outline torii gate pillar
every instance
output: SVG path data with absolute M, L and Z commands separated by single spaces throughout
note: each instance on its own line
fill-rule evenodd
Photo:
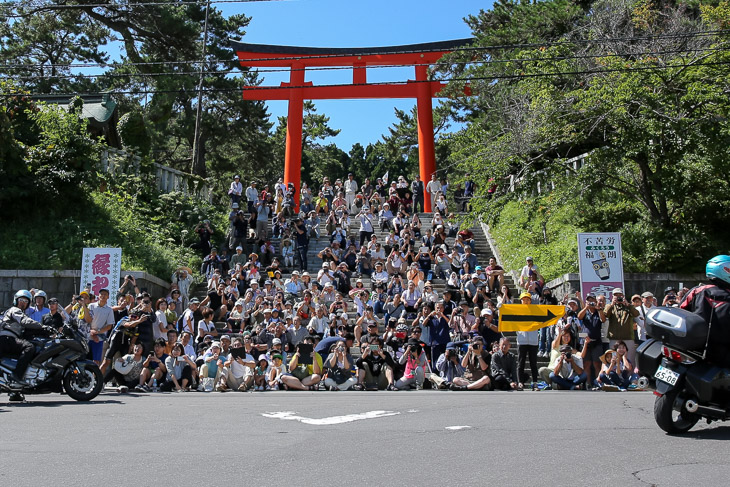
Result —
M 418 64 L 415 68 L 418 85 L 417 108 L 418 139 L 419 151 L 419 162 L 420 178 L 424 185 L 424 208 L 425 212 L 432 212 L 430 196 L 425 191 L 425 187 L 431 179 L 432 174 L 436 173 L 435 156 L 435 150 L 433 126 L 432 99 L 432 91 L 428 81 L 428 73 L 427 66 Z
M 292 65 L 290 73 L 290 86 L 299 88 L 293 88 L 289 91 L 288 114 L 286 137 L 285 166 L 284 169 L 284 184 L 293 183 L 296 209 L 299 207 L 299 201 L 301 174 L 303 111 L 303 89 L 301 88 L 304 84 L 305 74 L 304 65 L 297 63 Z

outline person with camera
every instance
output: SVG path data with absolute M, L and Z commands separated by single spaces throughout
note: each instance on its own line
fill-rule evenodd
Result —
M 404 390 L 409 388 L 414 384 L 417 390 L 422 390 L 425 379 L 428 362 L 425 352 L 416 339 L 409 339 L 405 346 L 404 352 L 401 356 L 398 363 L 404 367 L 403 375 L 395 384 L 395 388 L 399 390 Z
M 195 363 L 191 358 L 185 354 L 184 346 L 180 343 L 174 343 L 170 356 L 166 359 L 165 364 L 167 371 L 167 376 L 165 382 L 161 385 L 160 389 L 165 392 L 170 392 L 174 390 L 177 392 L 189 391 L 189 386 L 192 382 L 192 370 L 197 367 Z
M 554 388 L 566 389 L 571 390 L 581 389 L 587 378 L 587 374 L 584 372 L 582 359 L 580 353 L 568 344 L 560 345 L 557 361 L 553 371 L 549 374 L 549 378 Z
M 143 347 L 140 343 L 133 346 L 133 353 L 127 354 L 116 360 L 113 368 L 110 373 L 117 384 L 119 393 L 125 393 L 129 391 L 129 388 L 135 388 L 141 383 L 140 379 L 142 371 L 144 367 L 145 358 L 143 356 Z
M 323 361 L 321 355 L 314 351 L 314 339 L 309 335 L 296 347 L 296 351 L 291 358 L 289 365 L 289 372 L 285 374 L 281 377 L 281 381 L 287 390 L 316 390 L 317 386 L 321 380 L 323 371 Z M 305 362 L 300 364 L 300 360 L 305 354 L 307 358 Z
M 256 359 L 249 352 L 250 347 L 244 348 L 244 342 L 239 338 L 235 338 L 232 345 L 232 350 L 244 349 L 243 353 L 235 353 L 231 351 L 227 356 L 225 362 L 221 361 L 223 366 L 220 375 L 216 380 L 216 391 L 223 392 L 229 390 L 245 392 L 251 387 L 254 381 L 254 369 L 256 366 Z
M 198 234 L 199 240 L 198 242 L 191 245 L 190 248 L 200 250 L 203 256 L 208 255 L 211 250 L 211 245 L 210 240 L 214 232 L 210 225 L 210 221 L 206 219 L 197 224 L 193 232 Z
M 142 370 L 139 377 L 139 384 L 135 387 L 135 391 L 140 392 L 151 392 L 155 380 L 159 385 L 164 381 L 167 371 L 165 364 L 168 356 L 165 352 L 165 346 L 166 344 L 164 339 L 159 339 L 155 341 L 153 349 L 144 361 Z
M 376 336 L 368 336 L 367 341 L 363 341 L 361 345 L 361 356 L 356 363 L 358 371 L 358 379 L 354 389 L 359 390 L 367 390 L 371 391 L 380 390 L 384 390 L 393 391 L 397 390 L 394 384 L 394 370 L 396 366 L 394 361 L 389 352 L 384 349 L 384 340 Z
M 612 298 L 611 302 L 607 304 L 604 310 L 604 314 L 608 321 L 608 326 L 607 335 L 609 339 L 609 347 L 613 348 L 619 340 L 622 340 L 627 346 L 629 360 L 634 363 L 636 343 L 634 341 L 634 318 L 639 317 L 639 312 L 636 308 L 626 301 L 622 288 L 614 288 L 612 291 Z
M 499 390 L 523 390 L 523 385 L 519 380 L 517 370 L 517 362 L 513 354 L 510 353 L 511 344 L 508 337 L 502 337 L 499 342 L 499 350 L 492 355 L 490 367 L 494 389 Z
M 619 340 L 616 344 L 615 348 L 607 351 L 600 357 L 600 361 L 603 365 L 600 374 L 600 381 L 604 391 L 621 391 L 637 387 L 632 385 L 632 382 L 637 380 L 638 376 L 634 372 L 634 364 L 628 359 L 627 352 L 627 348 L 624 342 Z
M 330 349 L 330 353 L 324 363 L 326 374 L 324 381 L 325 385 L 329 391 L 343 390 L 347 390 L 353 387 L 358 382 L 353 373 L 354 369 L 354 362 L 350 354 L 346 349 L 345 342 L 339 342 L 332 345 Z
M 470 342 L 467 350 L 460 362 L 462 374 L 453 378 L 450 385 L 450 389 L 456 391 L 471 391 L 480 390 L 485 391 L 491 389 L 491 380 L 489 375 L 491 360 L 490 355 L 485 349 L 484 344 L 481 337 L 473 337 Z
M 582 323 L 582 329 L 586 331 L 587 335 L 587 346 L 585 346 L 586 353 L 583 357 L 584 362 L 583 366 L 587 376 L 587 383 L 591 388 L 601 372 L 601 357 L 603 353 L 602 336 L 602 324 L 606 319 L 603 309 L 597 308 L 597 301 L 595 295 L 589 294 L 585 300 L 585 307 L 578 314 L 578 318 Z

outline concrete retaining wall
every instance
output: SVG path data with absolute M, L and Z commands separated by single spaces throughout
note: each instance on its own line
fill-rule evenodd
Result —
M 59 271 L 47 270 L 0 270 L 0 311 L 12 306 L 12 300 L 16 290 L 36 288 L 45 291 L 49 297 L 56 297 L 62 305 L 66 305 L 70 302 L 73 295 L 79 293 L 80 283 L 80 270 L 63 270 Z M 155 299 L 166 295 L 169 288 L 169 283 L 145 272 L 139 271 L 125 271 L 122 275 L 130 274 L 136 279 L 138 287 L 142 290 L 146 289 Z
M 661 301 L 664 295 L 664 289 L 671 285 L 678 289 L 681 284 L 687 288 L 691 288 L 702 282 L 708 282 L 704 274 L 679 274 L 657 273 L 629 273 L 624 275 L 624 279 L 625 287 L 624 292 L 628 299 L 632 294 L 640 294 L 646 291 L 650 291 Z M 572 294 L 580 289 L 580 281 L 579 274 L 570 273 L 562 276 L 547 283 L 547 287 L 553 288 L 553 294 L 559 299 L 566 294 Z

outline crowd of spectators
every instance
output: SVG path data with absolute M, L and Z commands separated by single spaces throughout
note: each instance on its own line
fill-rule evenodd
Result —
M 434 177 L 425 187 L 418 177 L 409 184 L 402 176 L 389 184 L 379 179 L 359 186 L 350 175 L 346 181 L 324 179 L 316 195 L 303 183 L 298 214 L 292 186 L 279 179 L 270 193 L 268 185 L 260 192 L 253 181 L 245 190 L 237 176 L 231 186 L 230 228 L 221 248 L 211 245 L 211 225 L 203 221 L 196 230 L 201 237 L 197 247 L 206 254 L 200 270 L 206 290 L 203 300 L 189 296 L 194 272 L 184 266 L 175 271 L 168 295 L 153 298 L 126 275 L 115 303 L 107 303 L 107 289 L 94 296 L 87 289 L 65 308 L 35 289 L 35 306 L 27 311 L 33 319 L 56 324 L 73 319 L 89 338 L 92 358 L 99 363 L 108 381 L 123 391 L 133 388 L 139 392 L 161 391 L 365 390 L 443 389 L 460 390 L 522 390 L 527 383 L 531 389 L 593 389 L 622 390 L 636 388 L 635 347 L 645 337 L 644 318 L 647 309 L 660 303 L 649 292 L 626 299 L 619 288 L 611 296 L 570 294 L 558 302 L 530 256 L 519 273 L 519 295 L 514 297 L 505 280 L 506 272 L 493 257 L 481 263 L 475 251 L 477 237 L 449 214 L 448 184 Z M 563 304 L 566 312 L 555 325 L 532 332 L 517 332 L 517 356 L 510 351 L 513 342 L 498 330 L 500 308 L 506 304 Z M 319 271 L 309 274 L 307 256 L 310 238 L 328 240 L 317 256 Z M 475 186 L 469 181 L 464 189 L 457 188 L 454 200 L 465 209 Z M 430 224 L 421 222 L 424 196 L 431 197 L 433 212 Z M 674 305 L 683 295 L 668 288 L 662 305 Z M 538 369 L 538 358 L 548 359 L 548 364 Z M 524 372 L 529 361 L 530 376 Z

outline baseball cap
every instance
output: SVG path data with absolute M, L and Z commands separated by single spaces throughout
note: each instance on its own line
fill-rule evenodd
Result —
M 272 341 L 272 345 L 280 345 L 282 343 L 281 339 L 277 338 L 274 338 Z
M 483 309 L 481 312 L 481 316 L 489 316 L 493 315 L 493 314 L 492 310 L 487 308 L 488 309 Z
M 531 294 L 528 292 L 523 292 L 519 295 L 519 299 L 528 298 L 532 298 Z
M 623 294 L 623 290 L 620 288 L 615 288 L 612 290 L 612 294 L 616 295 L 617 294 Z
M 231 339 L 229 335 L 225 334 L 223 335 L 222 335 L 220 339 L 221 341 L 225 339 L 229 340 L 230 341 Z
M 647 291 L 643 293 L 641 295 L 642 298 L 654 297 L 653 293 Z

